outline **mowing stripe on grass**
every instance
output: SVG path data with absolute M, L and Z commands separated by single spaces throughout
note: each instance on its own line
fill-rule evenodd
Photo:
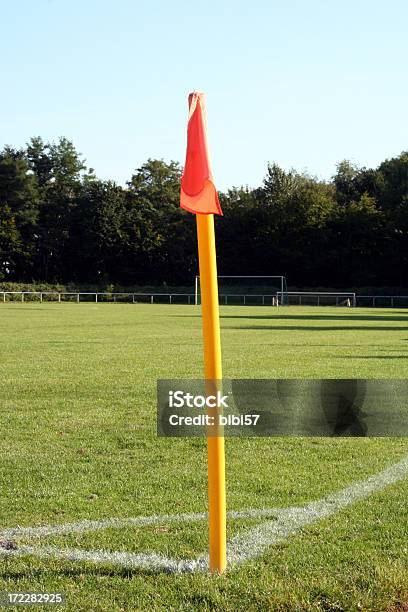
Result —
M 269 520 L 260 525 L 234 537 L 228 544 L 228 566 L 232 567 L 259 556 L 271 546 L 281 542 L 297 532 L 303 527 L 330 516 L 342 509 L 405 478 L 408 471 L 408 456 L 396 464 L 370 477 L 304 506 L 279 509 L 263 509 L 229 513 L 229 518 L 262 518 L 274 516 L 274 520 Z M 208 571 L 208 557 L 203 555 L 195 559 L 176 560 L 154 553 L 138 553 L 99 551 L 88 551 L 80 549 L 59 549 L 51 546 L 43 547 L 13 544 L 11 547 L 0 547 L 0 556 L 34 555 L 41 558 L 50 558 L 82 562 L 107 563 L 126 568 L 177 573 L 203 571 Z M 194 513 L 196 514 L 166 515 L 128 519 L 108 519 L 104 521 L 85 521 L 68 525 L 5 529 L 0 534 L 1 538 L 15 538 L 19 536 L 36 536 L 42 537 L 47 535 L 91 531 L 98 529 L 131 525 L 148 525 L 172 522 L 202 520 L 207 517 L 206 513 Z

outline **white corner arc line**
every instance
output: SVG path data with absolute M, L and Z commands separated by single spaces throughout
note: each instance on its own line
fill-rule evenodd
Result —
M 408 456 L 385 470 L 302 507 L 240 511 L 228 513 L 230 518 L 275 518 L 235 536 L 229 541 L 227 550 L 228 564 L 230 568 L 260 556 L 270 547 L 288 538 L 305 526 L 332 515 L 346 507 L 405 478 L 408 471 Z M 113 552 L 101 550 L 90 551 L 79 549 L 60 549 L 50 546 L 45 547 L 22 545 L 12 549 L 0 548 L 0 556 L 34 555 L 41 558 L 50 558 L 81 562 L 108 563 L 124 568 L 177 573 L 208 571 L 208 557 L 204 554 L 195 559 L 178 559 L 169 558 L 153 552 L 145 553 Z M 0 538 L 11 538 L 20 536 L 43 537 L 48 535 L 92 531 L 109 527 L 118 527 L 128 525 L 150 525 L 163 523 L 202 520 L 208 516 L 205 512 L 196 514 L 163 515 L 130 519 L 107 519 L 103 521 L 84 521 L 78 523 L 30 528 L 12 528 L 1 530 Z
M 230 541 L 228 547 L 228 565 L 236 565 L 259 556 L 271 546 L 285 540 L 305 526 L 332 515 L 344 508 L 377 492 L 405 478 L 408 471 L 408 455 L 403 460 L 363 481 L 359 481 L 343 489 L 312 502 L 303 507 L 297 507 L 289 508 L 286 514 L 279 517 L 277 521 L 267 521 L 243 534 L 239 534 Z

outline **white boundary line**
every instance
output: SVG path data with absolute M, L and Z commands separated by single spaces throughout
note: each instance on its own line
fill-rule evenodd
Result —
M 228 544 L 228 566 L 233 567 L 257 557 L 264 553 L 269 547 L 286 539 L 297 532 L 303 527 L 334 514 L 346 507 L 405 478 L 408 471 L 408 456 L 399 462 L 380 472 L 354 484 L 301 507 L 292 507 L 280 509 L 266 509 L 232 512 L 228 514 L 229 518 L 274 518 L 232 538 Z M 153 552 L 147 553 L 110 552 L 103 550 L 61 549 L 51 546 L 44 547 L 16 544 L 11 549 L 0 548 L 0 557 L 9 556 L 34 555 L 40 558 L 49 558 L 80 562 L 107 563 L 125 568 L 176 573 L 208 571 L 208 555 L 202 555 L 195 559 L 184 559 L 180 560 L 169 558 Z M 83 521 L 78 523 L 30 528 L 9 528 L 0 532 L 0 539 L 24 537 L 42 537 L 57 534 L 79 533 L 112 527 L 118 527 L 130 525 L 150 525 L 175 522 L 198 521 L 207 519 L 206 512 L 193 514 L 167 515 L 122 519 L 108 519 L 101 521 Z
M 52 535 L 61 535 L 73 533 L 79 533 L 92 532 L 109 528 L 119 528 L 129 526 L 147 526 L 186 522 L 205 521 L 208 517 L 208 513 L 188 513 L 190 514 L 166 515 L 154 515 L 146 517 L 124 518 L 115 518 L 100 520 L 86 520 L 78 522 L 58 525 L 47 525 L 36 527 L 23 527 L 7 528 L 0 531 L 0 540 L 5 539 L 11 539 L 17 537 L 46 537 Z M 277 508 L 275 509 L 251 509 L 243 511 L 232 511 L 228 512 L 228 518 L 233 519 L 248 519 L 269 518 L 276 517 L 287 509 Z

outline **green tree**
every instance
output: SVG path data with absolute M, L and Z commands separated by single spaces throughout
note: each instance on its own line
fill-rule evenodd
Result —
M 16 226 L 16 221 L 8 204 L 4 203 L 0 206 L 0 280 L 6 280 L 16 272 L 16 262 L 23 250 L 21 236 Z
M 0 259 L 3 276 L 12 279 L 17 277 L 27 281 L 33 273 L 33 258 L 38 242 L 37 225 L 39 198 L 37 180 L 30 170 L 28 162 L 23 151 L 5 147 L 0 154 L 0 198 L 1 248 Z
M 126 203 L 126 195 L 124 189 L 111 181 L 103 181 L 95 179 L 84 184 L 77 199 L 77 204 L 72 213 L 70 228 L 71 231 L 69 249 L 70 256 L 66 260 L 68 278 L 75 281 L 95 283 L 100 282 L 107 283 L 111 281 L 116 282 L 125 280 L 123 273 L 125 267 L 124 252 L 126 248 L 127 240 L 125 229 Z
M 378 187 L 380 204 L 383 209 L 390 210 L 395 210 L 405 205 L 408 197 L 408 152 L 403 152 L 400 156 L 387 160 L 380 164 L 377 171 L 378 177 Z
M 347 205 L 349 202 L 358 200 L 360 194 L 358 187 L 358 179 L 360 171 L 359 168 L 348 160 L 343 160 L 337 164 L 337 170 L 333 180 L 336 192 L 336 200 L 341 205 Z
M 315 282 L 320 273 L 327 235 L 325 231 L 326 223 L 332 213 L 335 203 L 333 186 L 292 170 L 286 171 L 275 164 L 269 166 L 262 188 L 256 191 L 257 206 L 252 216 L 253 220 L 252 226 L 256 237 L 257 246 L 254 258 L 254 269 L 262 267 L 262 274 L 283 274 L 289 277 L 294 284 L 301 278 L 308 283 Z
M 38 268 L 40 277 L 47 281 L 56 281 L 69 280 L 66 276 L 68 270 L 69 248 L 71 236 L 71 223 L 74 211 L 77 205 L 77 200 L 81 192 L 84 175 L 93 178 L 93 170 L 85 174 L 86 168 L 85 162 L 70 141 L 65 138 L 60 138 L 59 142 L 46 145 L 47 164 L 43 159 L 46 169 L 42 174 L 41 198 L 42 200 L 39 221 L 39 245 Z M 37 158 L 42 159 L 41 143 L 36 143 Z M 32 156 L 32 160 L 37 159 Z
M 179 282 L 191 277 L 196 269 L 196 249 L 194 223 L 194 216 L 180 209 L 180 190 L 181 168 L 177 162 L 166 163 L 162 160 L 149 160 L 141 166 L 132 177 L 128 185 L 126 222 L 127 248 L 129 266 L 129 277 L 135 280 L 135 275 L 147 282 L 152 279 L 169 282 Z
M 356 201 L 351 201 L 337 209 L 331 221 L 330 228 L 333 239 L 328 255 L 328 263 L 330 268 L 335 271 L 337 284 L 348 287 L 350 286 L 376 284 L 384 254 L 385 245 L 384 238 L 384 216 L 379 209 L 376 200 L 366 192 Z
M 52 171 L 53 163 L 51 158 L 49 149 L 50 145 L 43 142 L 42 138 L 38 136 L 30 139 L 29 143 L 27 143 L 26 154 L 31 169 L 37 178 L 38 185 L 41 188 L 50 183 L 52 176 Z

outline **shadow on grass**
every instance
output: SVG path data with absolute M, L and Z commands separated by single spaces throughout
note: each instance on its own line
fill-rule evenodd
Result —
M 43 580 L 45 575 L 48 577 L 53 576 L 58 577 L 77 578 L 80 576 L 99 576 L 114 577 L 131 578 L 138 575 L 143 576 L 154 576 L 160 574 L 172 574 L 163 570 L 152 570 L 140 568 L 131 569 L 104 566 L 100 565 L 96 566 L 86 565 L 84 562 L 81 567 L 73 568 L 64 568 L 52 569 L 48 568 L 32 570 L 32 569 L 24 571 L 18 570 L 8 570 L 0 571 L 0 578 L 7 580 L 24 580 L 28 577 Z
M 317 331 L 315 332 L 324 331 L 365 331 L 369 332 L 378 331 L 385 331 L 389 332 L 394 331 L 408 331 L 408 320 L 406 326 L 370 326 L 348 325 L 325 326 L 309 325 L 253 325 L 233 326 L 223 327 L 223 331 L 232 330 L 239 330 L 243 331 L 247 330 L 270 331 Z
M 373 321 L 386 322 L 390 321 L 405 322 L 408 324 L 408 310 L 389 315 L 369 314 L 365 315 L 359 314 L 340 315 L 310 314 L 269 314 L 265 315 L 261 314 L 232 314 L 230 315 L 220 314 L 220 319 L 237 319 L 291 321 L 303 320 L 310 321 L 365 321 L 369 322 Z M 195 314 L 175 314 L 170 316 L 177 318 L 201 318 L 201 313 Z M 169 316 L 167 313 L 165 316 Z
M 316 315 L 301 314 L 287 315 L 274 314 L 268 315 L 220 315 L 220 318 L 225 319 L 250 319 L 273 320 L 291 320 L 334 321 L 385 321 L 406 321 L 408 325 L 408 313 L 398 315 L 362 315 L 358 314 L 354 315 L 326 315 L 322 314 Z
M 16 305 L 18 305 L 18 310 L 30 310 L 28 311 L 33 312 L 32 308 L 26 305 L 21 305 L 21 302 L 17 302 L 13 305 L 1 305 L 0 308 L 1 310 L 12 310 L 16 313 L 15 306 Z M 38 310 L 40 311 L 47 310 L 51 310 L 56 311 L 54 309 L 46 306 L 43 306 L 39 303 L 33 303 L 33 305 L 39 306 Z
M 332 356 L 327 356 L 328 358 L 339 359 L 374 359 L 376 360 L 381 359 L 408 359 L 408 355 L 352 355 L 344 356 L 334 355 L 330 355 Z

